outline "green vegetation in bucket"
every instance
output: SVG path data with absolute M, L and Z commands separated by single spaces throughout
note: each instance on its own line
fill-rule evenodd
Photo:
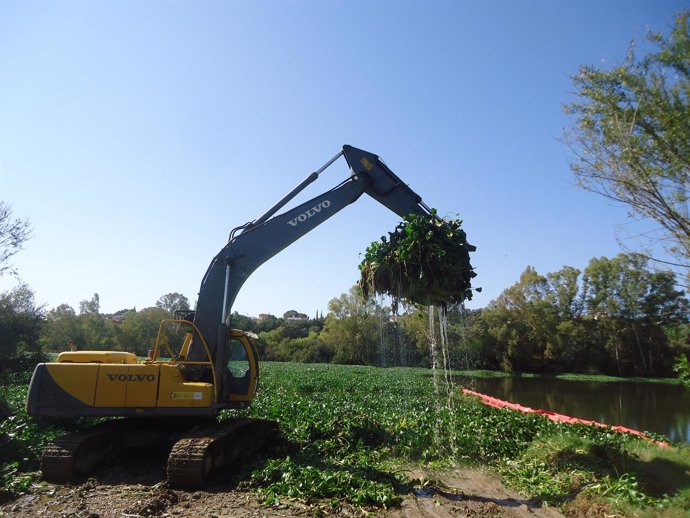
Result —
M 461 220 L 439 218 L 433 209 L 429 215 L 412 214 L 406 217 L 387 238 L 383 236 L 380 241 L 373 242 L 366 250 L 364 258 L 359 267 L 361 274 L 359 284 L 365 298 L 374 294 L 391 295 L 394 301 L 402 300 L 408 303 L 441 306 L 462 302 L 472 298 L 471 280 L 476 276 L 468 255 L 477 248 L 467 242 L 466 234 L 461 228 Z

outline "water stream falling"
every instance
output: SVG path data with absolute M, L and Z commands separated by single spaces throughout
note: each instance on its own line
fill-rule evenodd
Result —
M 456 427 L 457 419 L 454 400 L 455 396 L 454 384 L 451 375 L 452 371 L 450 350 L 448 336 L 448 315 L 446 306 L 438 307 L 430 305 L 428 310 L 429 330 L 429 340 L 431 352 L 432 374 L 434 389 L 434 404 L 437 412 L 440 417 L 436 422 L 436 427 L 434 440 L 438 449 L 447 449 L 452 455 L 457 452 L 457 440 Z M 438 340 L 437 337 L 437 322 L 438 326 Z
M 433 402 L 429 402 L 438 417 L 435 422 L 434 441 L 437 451 L 446 451 L 451 457 L 458 451 L 457 438 L 457 426 L 456 399 L 460 389 L 454 384 L 453 363 L 459 369 L 468 370 L 473 367 L 472 351 L 468 339 L 463 305 L 445 306 L 441 307 L 430 305 L 427 310 L 427 319 L 426 336 L 430 354 L 433 389 Z M 410 366 L 407 339 L 405 333 L 400 324 L 396 304 L 385 307 L 385 298 L 379 297 L 376 301 L 377 306 L 379 343 L 378 348 L 378 364 L 383 367 Z M 451 313 L 452 327 L 449 321 L 449 313 Z

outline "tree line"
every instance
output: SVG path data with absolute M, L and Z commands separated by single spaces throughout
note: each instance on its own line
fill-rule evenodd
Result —
M 505 290 L 485 308 L 466 312 L 458 306 L 447 308 L 448 352 L 451 366 L 460 369 L 486 369 L 520 372 L 555 373 L 564 372 L 597 373 L 616 375 L 671 376 L 677 357 L 687 358 L 690 347 L 690 325 L 688 319 L 688 299 L 676 285 L 672 273 L 651 270 L 644 256 L 623 253 L 613 258 L 593 258 L 583 271 L 570 266 L 543 275 L 528 266 L 515 284 Z M 397 315 L 381 300 L 365 300 L 355 285 L 349 292 L 330 300 L 327 314 L 310 317 L 293 309 L 282 316 L 264 315 L 257 319 L 234 312 L 231 326 L 255 333 L 261 360 L 374 365 L 379 366 L 431 366 L 430 345 L 438 331 L 430 327 L 428 307 L 406 307 Z M 126 309 L 111 315 L 101 314 L 98 294 L 80 303 L 77 311 L 65 303 L 48 311 L 35 305 L 33 292 L 25 284 L 0 295 L 0 352 L 4 366 L 20 366 L 29 369 L 42 354 L 72 349 L 123 350 L 145 356 L 155 342 L 160 321 L 190 308 L 187 298 L 177 292 L 164 295 L 151 307 L 139 310 Z
M 151 307 L 142 310 L 126 309 L 107 315 L 100 313 L 100 299 L 98 293 L 79 303 L 78 311 L 67 304 L 62 304 L 48 311 L 36 304 L 34 293 L 27 284 L 21 284 L 15 288 L 0 294 L 0 371 L 20 371 L 32 369 L 35 363 L 45 359 L 47 353 L 71 350 L 114 350 L 129 351 L 144 356 L 154 344 L 161 320 L 173 317 L 177 310 L 189 310 L 189 303 L 186 297 L 177 293 L 171 293 L 163 296 Z
M 620 254 L 614 258 L 593 258 L 583 271 L 567 266 L 556 272 L 541 275 L 534 268 L 528 267 L 517 282 L 473 317 L 470 333 L 475 347 L 485 358 L 492 358 L 492 367 L 510 371 L 543 372 L 587 372 L 617 375 L 669 375 L 672 371 L 675 358 L 689 351 L 688 302 L 683 291 L 677 289 L 672 273 L 651 270 L 645 257 L 634 254 Z

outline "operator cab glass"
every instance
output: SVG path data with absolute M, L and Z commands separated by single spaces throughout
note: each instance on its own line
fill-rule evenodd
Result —
M 254 346 L 248 337 L 238 330 L 232 330 L 227 347 L 225 370 L 223 374 L 225 398 L 231 401 L 244 402 L 250 402 L 256 391 L 258 375 L 258 369 L 256 351 Z
M 244 344 L 238 339 L 234 338 L 230 340 L 228 357 L 227 370 L 234 380 L 248 378 L 250 369 L 249 359 Z

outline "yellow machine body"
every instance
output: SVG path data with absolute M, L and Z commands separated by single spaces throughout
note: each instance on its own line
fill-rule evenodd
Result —
M 194 331 L 188 332 L 178 353 L 174 353 L 164 339 L 164 326 L 181 322 L 170 320 L 162 323 L 155 347 L 146 359 L 139 359 L 134 353 L 106 351 L 77 351 L 60 353 L 55 362 L 39 364 L 35 369 L 30 386 L 27 404 L 29 414 L 54 416 L 123 415 L 210 415 L 222 408 L 235 408 L 247 406 L 252 400 L 258 386 L 258 364 L 256 350 L 250 335 L 238 330 L 230 330 L 229 348 L 224 357 L 225 365 L 218 366 L 209 355 L 206 362 L 188 362 L 184 360 Z M 186 381 L 182 371 L 187 368 L 205 369 L 204 381 Z M 193 329 L 194 324 L 187 321 L 180 321 Z

